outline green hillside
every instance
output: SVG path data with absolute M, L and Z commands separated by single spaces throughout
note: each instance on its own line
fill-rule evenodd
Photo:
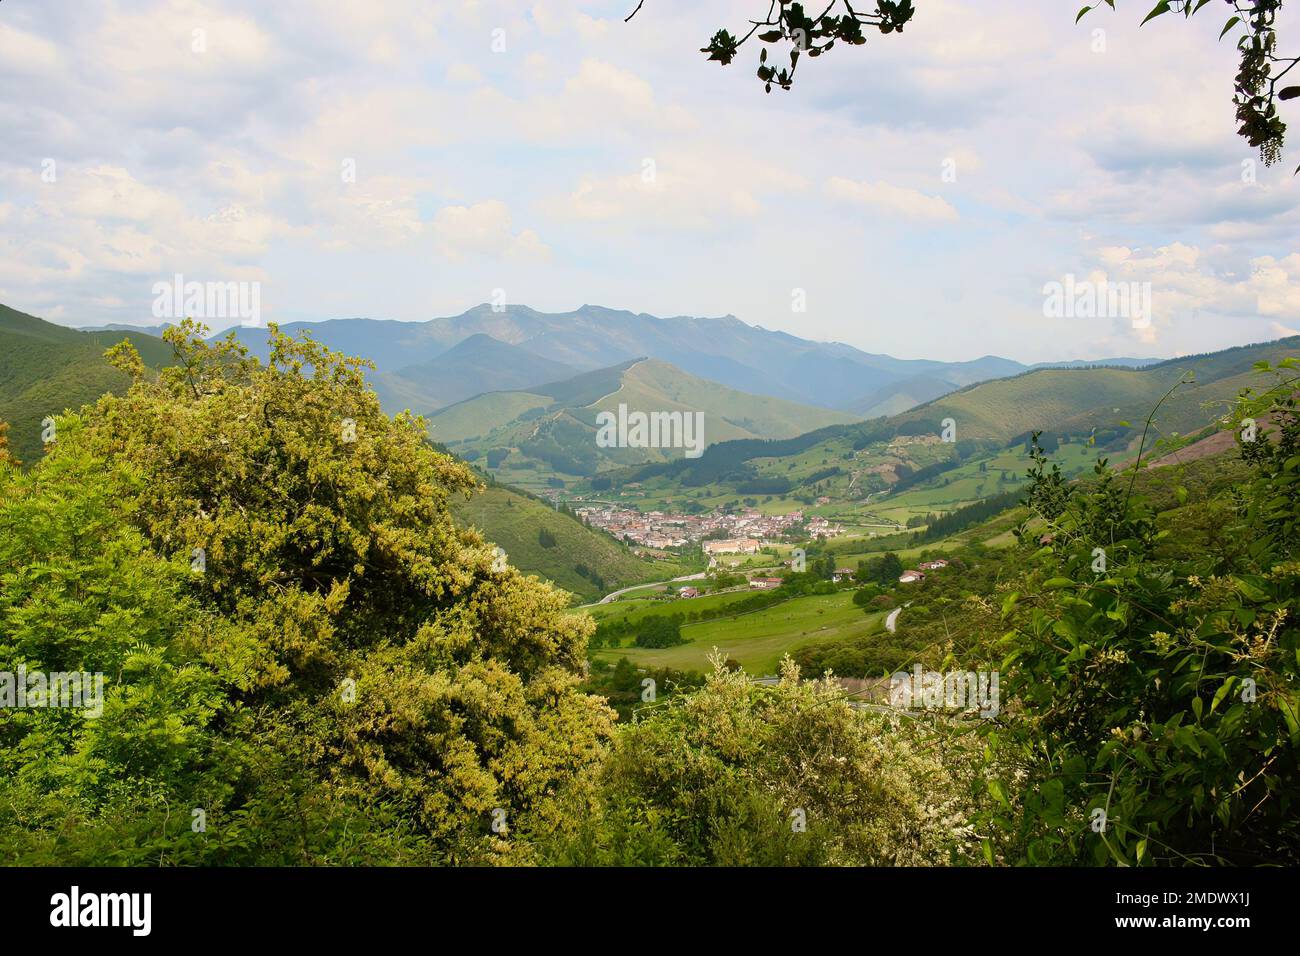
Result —
M 640 360 L 522 391 L 488 393 L 450 407 L 430 416 L 432 434 L 457 454 L 519 487 L 538 490 L 610 469 L 684 458 L 683 448 L 598 447 L 596 440 L 598 415 L 604 411 L 615 413 L 622 404 L 630 411 L 703 413 L 703 443 L 708 444 L 751 438 L 779 438 L 855 420 L 852 415 L 775 398 L 748 394 L 691 375 L 658 360 Z
M 488 393 L 451 406 L 429 416 L 430 425 L 439 441 L 447 444 L 468 441 L 476 441 L 496 428 L 515 420 L 530 410 L 544 408 L 552 403 L 552 399 L 548 396 L 531 392 L 514 391 Z
M 862 639 L 881 630 L 884 613 L 866 614 L 852 603 L 853 592 L 845 590 L 834 593 L 801 595 L 759 610 L 682 624 L 681 635 L 685 643 L 667 648 L 643 648 L 627 644 L 593 651 L 593 660 L 613 663 L 624 656 L 639 667 L 708 672 L 708 656 L 716 646 L 753 676 L 776 673 L 781 657 L 813 642 Z M 669 602 L 627 602 L 619 614 L 605 614 L 601 620 L 627 619 L 631 621 L 696 609 L 694 600 Z M 708 598 L 694 599 L 706 604 Z M 739 598 L 750 596 L 742 592 Z
M 42 455 L 41 419 L 91 403 L 107 392 L 121 392 L 129 385 L 128 377 L 112 368 L 103 357 L 105 350 L 124 339 L 133 343 L 148 366 L 159 366 L 171 359 L 171 347 L 156 337 L 132 331 L 86 332 L 59 326 L 0 304 L 0 420 L 10 422 L 9 440 L 14 454 L 25 462 L 32 462 Z
M 703 509 L 743 504 L 773 513 L 799 508 L 872 527 L 950 511 L 965 503 L 1012 489 L 1024 482 L 1026 437 L 1033 431 L 1048 432 L 1052 455 L 1068 477 L 1086 472 L 1099 455 L 1119 462 L 1136 453 L 1146 418 L 1175 384 L 1184 380 L 1155 415 L 1147 443 L 1184 437 L 1210 425 L 1245 386 L 1259 385 L 1252 368 L 1258 361 L 1300 356 L 1300 336 L 1283 340 L 1176 359 L 1139 369 L 1112 367 L 1047 368 L 967 387 L 896 416 L 850 425 L 832 426 L 790 439 L 771 441 L 740 440 L 714 445 L 698 460 L 654 463 L 610 475 L 611 486 L 641 508 L 670 507 L 686 500 Z M 955 425 L 954 442 L 940 440 L 946 418 Z M 579 494 L 596 490 L 586 483 L 574 489 Z
M 622 377 L 621 387 L 594 404 L 597 410 L 616 411 L 620 403 L 625 403 L 629 409 L 703 411 L 705 415 L 705 436 L 709 443 L 747 437 L 776 438 L 789 436 L 829 425 L 855 421 L 856 415 L 813 407 L 780 399 L 741 392 L 688 374 L 665 362 L 646 359 L 629 367 Z
M 955 419 L 958 437 L 1006 441 L 1031 429 L 1081 432 L 1114 425 L 1120 421 L 1141 422 L 1168 389 L 1188 372 L 1195 378 L 1193 386 L 1180 390 L 1161 411 L 1156 422 L 1167 432 L 1200 428 L 1207 422 L 1206 403 L 1228 403 L 1250 380 L 1251 367 L 1263 358 L 1273 361 L 1289 356 L 1300 356 L 1300 337 L 1176 359 L 1139 369 L 1113 368 L 1049 368 L 964 388 L 887 421 L 902 433 L 920 433 L 919 426 L 938 432 L 943 418 Z
M 508 562 L 526 573 L 542 577 L 590 602 L 611 591 L 636 584 L 668 579 L 697 570 L 683 563 L 643 559 L 609 536 L 589 528 L 580 521 L 533 498 L 496 484 L 467 500 L 457 499 L 453 504 L 453 515 L 459 524 L 474 526 L 506 552 Z

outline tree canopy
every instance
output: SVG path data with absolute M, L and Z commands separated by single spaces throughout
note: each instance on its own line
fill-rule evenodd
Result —
M 566 611 L 567 596 L 506 566 L 476 532 L 452 524 L 448 497 L 473 491 L 477 481 L 464 465 L 430 448 L 418 418 L 385 416 L 363 381 L 363 363 L 272 331 L 269 364 L 258 363 L 232 338 L 213 346 L 188 322 L 167 332 L 177 364 L 151 379 L 129 345 L 114 349 L 114 362 L 135 378 L 128 393 L 59 419 L 59 441 L 28 474 L 7 470 L 0 508 L 0 667 L 103 673 L 107 684 L 102 718 L 64 710 L 0 711 L 6 826 L 7 858 L 40 859 L 73 819 L 80 841 L 66 854 L 93 853 L 100 830 L 117 832 L 121 861 L 302 862 L 339 857 L 338 833 L 373 842 L 360 856 L 380 862 L 476 861 L 512 852 L 505 836 L 554 816 L 556 799 L 594 764 L 613 717 L 602 700 L 579 691 L 591 621 Z M 175 839 L 176 821 L 199 809 L 213 838 Z M 311 818 L 311 836 L 292 832 Z

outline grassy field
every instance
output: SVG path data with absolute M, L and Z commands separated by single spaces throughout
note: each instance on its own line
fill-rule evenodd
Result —
M 862 609 L 852 604 L 852 592 L 844 591 L 835 594 L 800 597 L 759 611 L 731 617 L 684 625 L 680 631 L 689 643 L 670 648 L 652 649 L 631 647 L 605 648 L 596 652 L 596 658 L 613 662 L 624 656 L 638 666 L 708 671 L 708 656 L 714 647 L 741 664 L 752 676 L 775 674 L 781 656 L 806 642 L 860 636 L 883 628 L 883 613 L 865 614 Z M 712 597 L 693 600 L 717 600 Z
M 753 595 L 754 591 L 747 589 L 689 599 L 654 599 L 643 596 L 614 601 L 608 604 L 597 604 L 586 608 L 596 620 L 619 619 L 634 621 L 652 614 L 685 613 L 735 604 Z M 634 593 L 643 595 L 651 592 L 640 591 Z

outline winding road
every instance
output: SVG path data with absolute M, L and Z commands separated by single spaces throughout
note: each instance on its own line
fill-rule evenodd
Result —
M 897 619 L 902 609 L 911 605 L 913 602 L 909 601 L 903 605 L 893 610 L 886 618 L 884 623 L 886 628 L 889 633 L 895 633 Z
M 600 601 L 582 606 L 589 607 L 598 604 L 610 603 L 622 594 L 636 590 L 679 582 L 700 580 L 706 577 L 707 572 L 698 572 L 698 573 L 677 577 L 663 581 L 642 583 L 614 591 L 604 597 Z

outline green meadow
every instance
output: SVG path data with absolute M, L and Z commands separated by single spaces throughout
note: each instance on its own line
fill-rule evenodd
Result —
M 834 594 L 798 597 L 762 610 L 682 626 L 681 633 L 688 643 L 669 648 L 639 648 L 630 646 L 599 649 L 593 656 L 613 663 L 623 656 L 639 667 L 667 667 L 683 670 L 707 671 L 708 657 L 715 646 L 753 676 L 775 674 L 781 657 L 806 642 L 862 636 L 883 629 L 883 613 L 868 614 L 853 604 L 851 591 L 842 591 Z M 682 605 L 728 597 L 721 595 L 716 598 L 702 598 L 680 601 Z

